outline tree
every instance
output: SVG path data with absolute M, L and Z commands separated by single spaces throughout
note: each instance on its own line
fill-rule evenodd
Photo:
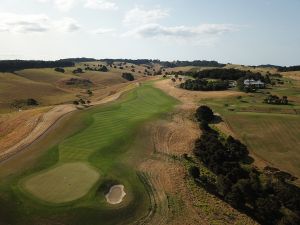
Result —
M 94 95 L 92 94 L 94 93 L 90 90 L 87 90 L 87 94 L 90 96 Z
M 233 186 L 231 190 L 227 195 L 226 193 L 225 199 L 228 203 L 236 208 L 240 209 L 244 207 L 245 203 L 244 197 L 240 190 L 237 188 Z
M 222 175 L 221 175 L 217 177 L 217 187 L 218 193 L 222 196 L 226 196 L 229 191 L 231 190 L 232 182 L 226 177 Z
M 189 169 L 189 174 L 195 179 L 196 179 L 200 177 L 200 172 L 199 168 L 195 166 L 191 166 Z
M 78 68 L 72 71 L 73 74 L 83 73 L 83 70 L 80 68 Z
M 264 198 L 258 198 L 255 203 L 256 203 L 256 216 L 263 221 L 269 222 L 267 223 L 269 224 L 274 224 L 274 223 L 279 216 L 280 214 L 279 210 L 281 206 L 277 199 L 275 197 L 271 196 L 268 196 Z
M 103 65 L 103 66 L 100 67 L 99 71 L 104 72 L 108 72 L 108 68 L 107 67 Z
M 65 73 L 65 70 L 62 68 L 57 67 L 56 69 L 55 67 L 55 70 L 56 72 Z
M 214 119 L 214 115 L 212 110 L 207 106 L 203 105 L 204 106 L 200 106 L 196 111 L 196 116 L 197 120 L 201 122 L 201 121 L 205 121 L 209 123 L 210 122 Z
M 134 76 L 130 73 L 123 73 L 122 76 L 123 78 L 129 81 L 133 81 L 134 80 Z
M 27 105 L 30 106 L 37 106 L 38 105 L 38 101 L 34 99 L 30 98 L 28 99 L 27 100 Z

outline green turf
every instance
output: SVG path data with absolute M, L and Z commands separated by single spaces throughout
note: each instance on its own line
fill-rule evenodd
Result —
M 218 99 L 207 99 L 200 102 L 209 106 L 216 112 L 220 114 L 234 132 L 249 148 L 255 155 L 271 163 L 271 165 L 285 171 L 289 172 L 295 176 L 300 177 L 299 151 L 300 141 L 300 99 L 298 99 L 299 91 L 299 82 L 288 79 L 284 79 L 285 81 L 284 85 L 275 86 L 269 89 L 260 90 L 258 93 L 250 93 L 245 96 L 239 97 L 230 97 Z M 270 93 L 281 96 L 286 95 L 292 100 L 289 105 L 271 105 L 263 103 L 263 99 Z
M 80 117 L 71 117 L 83 121 L 78 124 L 78 130 L 74 129 L 75 134 L 62 140 L 42 157 L 27 171 L 22 172 L 17 176 L 7 176 L 0 184 L 0 206 L 6 205 L 6 207 L 0 207 L 0 214 L 8 224 L 37 224 L 55 221 L 65 224 L 91 225 L 96 224 L 121 224 L 135 220 L 146 215 L 149 205 L 148 195 L 137 174 L 137 165 L 147 154 L 147 142 L 143 142 L 143 135 L 140 131 L 141 124 L 162 115 L 170 110 L 178 102 L 161 91 L 152 87 L 152 84 L 148 83 L 140 86 L 126 94 L 116 102 L 79 112 Z M 57 206 L 55 204 L 47 203 L 26 191 L 22 185 L 27 179 L 33 179 L 43 173 L 50 173 L 55 166 L 75 162 L 81 162 L 88 163 L 101 174 L 100 178 L 86 195 L 75 201 Z M 109 183 L 119 183 L 125 186 L 126 197 L 121 205 L 111 206 L 105 200 L 105 194 L 102 187 Z M 54 132 L 64 133 L 64 128 L 68 132 L 69 127 L 63 127 Z M 41 183 L 46 182 L 50 182 L 46 179 L 41 179 Z M 28 161 L 33 156 L 27 155 Z M 48 146 L 53 146 L 51 140 Z M 47 144 L 42 147 L 47 149 Z M 48 189 L 51 196 L 51 188 Z
M 75 200 L 84 196 L 93 186 L 97 182 L 99 178 L 99 173 L 89 166 L 84 163 L 78 162 L 73 163 L 65 163 L 61 165 L 41 173 L 30 178 L 23 182 L 24 189 L 25 189 L 36 197 L 42 200 L 53 203 L 60 203 L 69 202 Z
M 300 119 L 298 115 L 273 114 L 261 113 L 237 113 L 224 116 L 227 122 L 234 132 L 238 134 L 251 150 L 252 150 L 261 158 L 271 163 L 276 167 L 278 167 L 283 170 L 290 172 L 298 177 L 300 176 L 300 164 L 299 166 L 300 158 L 299 154 L 300 138 L 300 125 L 299 123 Z

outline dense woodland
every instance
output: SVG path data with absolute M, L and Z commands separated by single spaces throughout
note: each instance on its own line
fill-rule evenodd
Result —
M 182 83 L 180 84 L 180 88 L 187 89 L 185 90 L 203 91 L 216 91 L 225 90 L 227 89 L 229 84 L 228 81 L 218 80 L 214 81 L 210 81 L 205 79 L 199 79 L 191 80 L 193 79 L 189 79 Z
M 189 75 L 195 78 L 201 79 L 206 78 L 214 79 L 229 80 L 237 80 L 241 78 L 252 78 L 256 80 L 259 80 L 264 81 L 264 78 L 261 73 L 258 72 L 256 73 L 249 71 L 240 70 L 236 69 L 207 69 L 207 70 L 192 72 L 186 72 L 185 76 L 186 75 Z
M 278 70 L 280 72 L 285 72 L 296 71 L 300 71 L 300 65 L 296 66 L 284 67 L 279 67 Z
M 250 164 L 247 147 L 239 141 L 230 136 L 225 139 L 216 131 L 207 124 L 212 121 L 213 115 L 212 111 L 207 106 L 201 106 L 196 113 L 196 118 L 198 119 L 202 133 L 201 137 L 196 141 L 195 146 L 194 153 L 199 160 L 217 176 L 216 181 L 210 182 L 205 175 L 202 175 L 194 168 L 189 171 L 198 183 L 205 187 L 209 191 L 220 197 L 234 207 L 246 213 L 254 218 L 262 224 L 272 225 L 275 224 L 286 225 L 290 224 L 293 225 L 300 224 L 300 188 L 291 184 L 285 178 L 281 178 L 270 176 L 265 176 Z
M 168 67 L 175 68 L 173 67 L 192 66 L 213 67 L 222 67 L 226 65 L 224 64 L 219 63 L 216 61 L 197 60 L 193 61 L 165 61 L 146 59 L 139 59 L 135 60 L 129 59 L 104 59 L 100 61 L 104 61 L 108 63 L 108 64 L 112 64 L 116 62 L 122 62 L 140 65 L 159 64 L 164 67 Z
M 193 61 L 175 61 L 171 62 L 165 61 L 159 62 L 165 67 L 172 67 L 170 68 L 179 67 L 191 66 L 206 67 L 223 67 L 226 65 L 224 64 L 219 63 L 216 61 L 212 61 L 200 60 L 197 60 Z
M 66 67 L 72 67 L 76 65 L 72 62 L 63 60 L 53 61 L 39 61 L 29 60 L 31 61 L 23 60 L 2 60 L 4 61 L 0 61 L 0 72 L 13 72 L 19 70 L 25 69 L 40 68 L 47 68 Z

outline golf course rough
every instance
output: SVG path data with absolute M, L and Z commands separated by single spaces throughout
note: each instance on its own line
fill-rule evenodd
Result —
M 95 197 L 96 193 L 95 185 L 101 185 L 102 176 L 112 176 L 124 184 L 134 196 L 143 193 L 141 189 L 142 185 L 136 175 L 136 171 L 131 164 L 126 160 L 134 158 L 130 145 L 133 141 L 138 127 L 144 122 L 172 109 L 177 101 L 155 88 L 149 83 L 140 86 L 122 96 L 118 101 L 84 111 L 87 127 L 61 142 L 58 146 L 58 162 L 54 166 L 30 175 L 21 180 L 20 186 L 24 194 L 28 193 L 35 198 L 46 202 L 59 204 L 73 201 L 81 198 L 86 195 L 90 198 Z M 141 201 L 142 198 L 136 196 L 136 201 Z M 103 198 L 105 201 L 105 194 Z

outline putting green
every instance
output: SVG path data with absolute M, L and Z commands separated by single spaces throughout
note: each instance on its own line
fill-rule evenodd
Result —
M 97 181 L 100 177 L 98 172 L 94 169 L 84 163 L 80 162 L 74 163 L 67 163 L 60 166 L 55 167 L 51 169 L 30 177 L 24 181 L 23 185 L 24 189 L 36 197 L 42 200 L 53 203 L 62 203 L 72 201 L 82 197 L 86 194 Z

